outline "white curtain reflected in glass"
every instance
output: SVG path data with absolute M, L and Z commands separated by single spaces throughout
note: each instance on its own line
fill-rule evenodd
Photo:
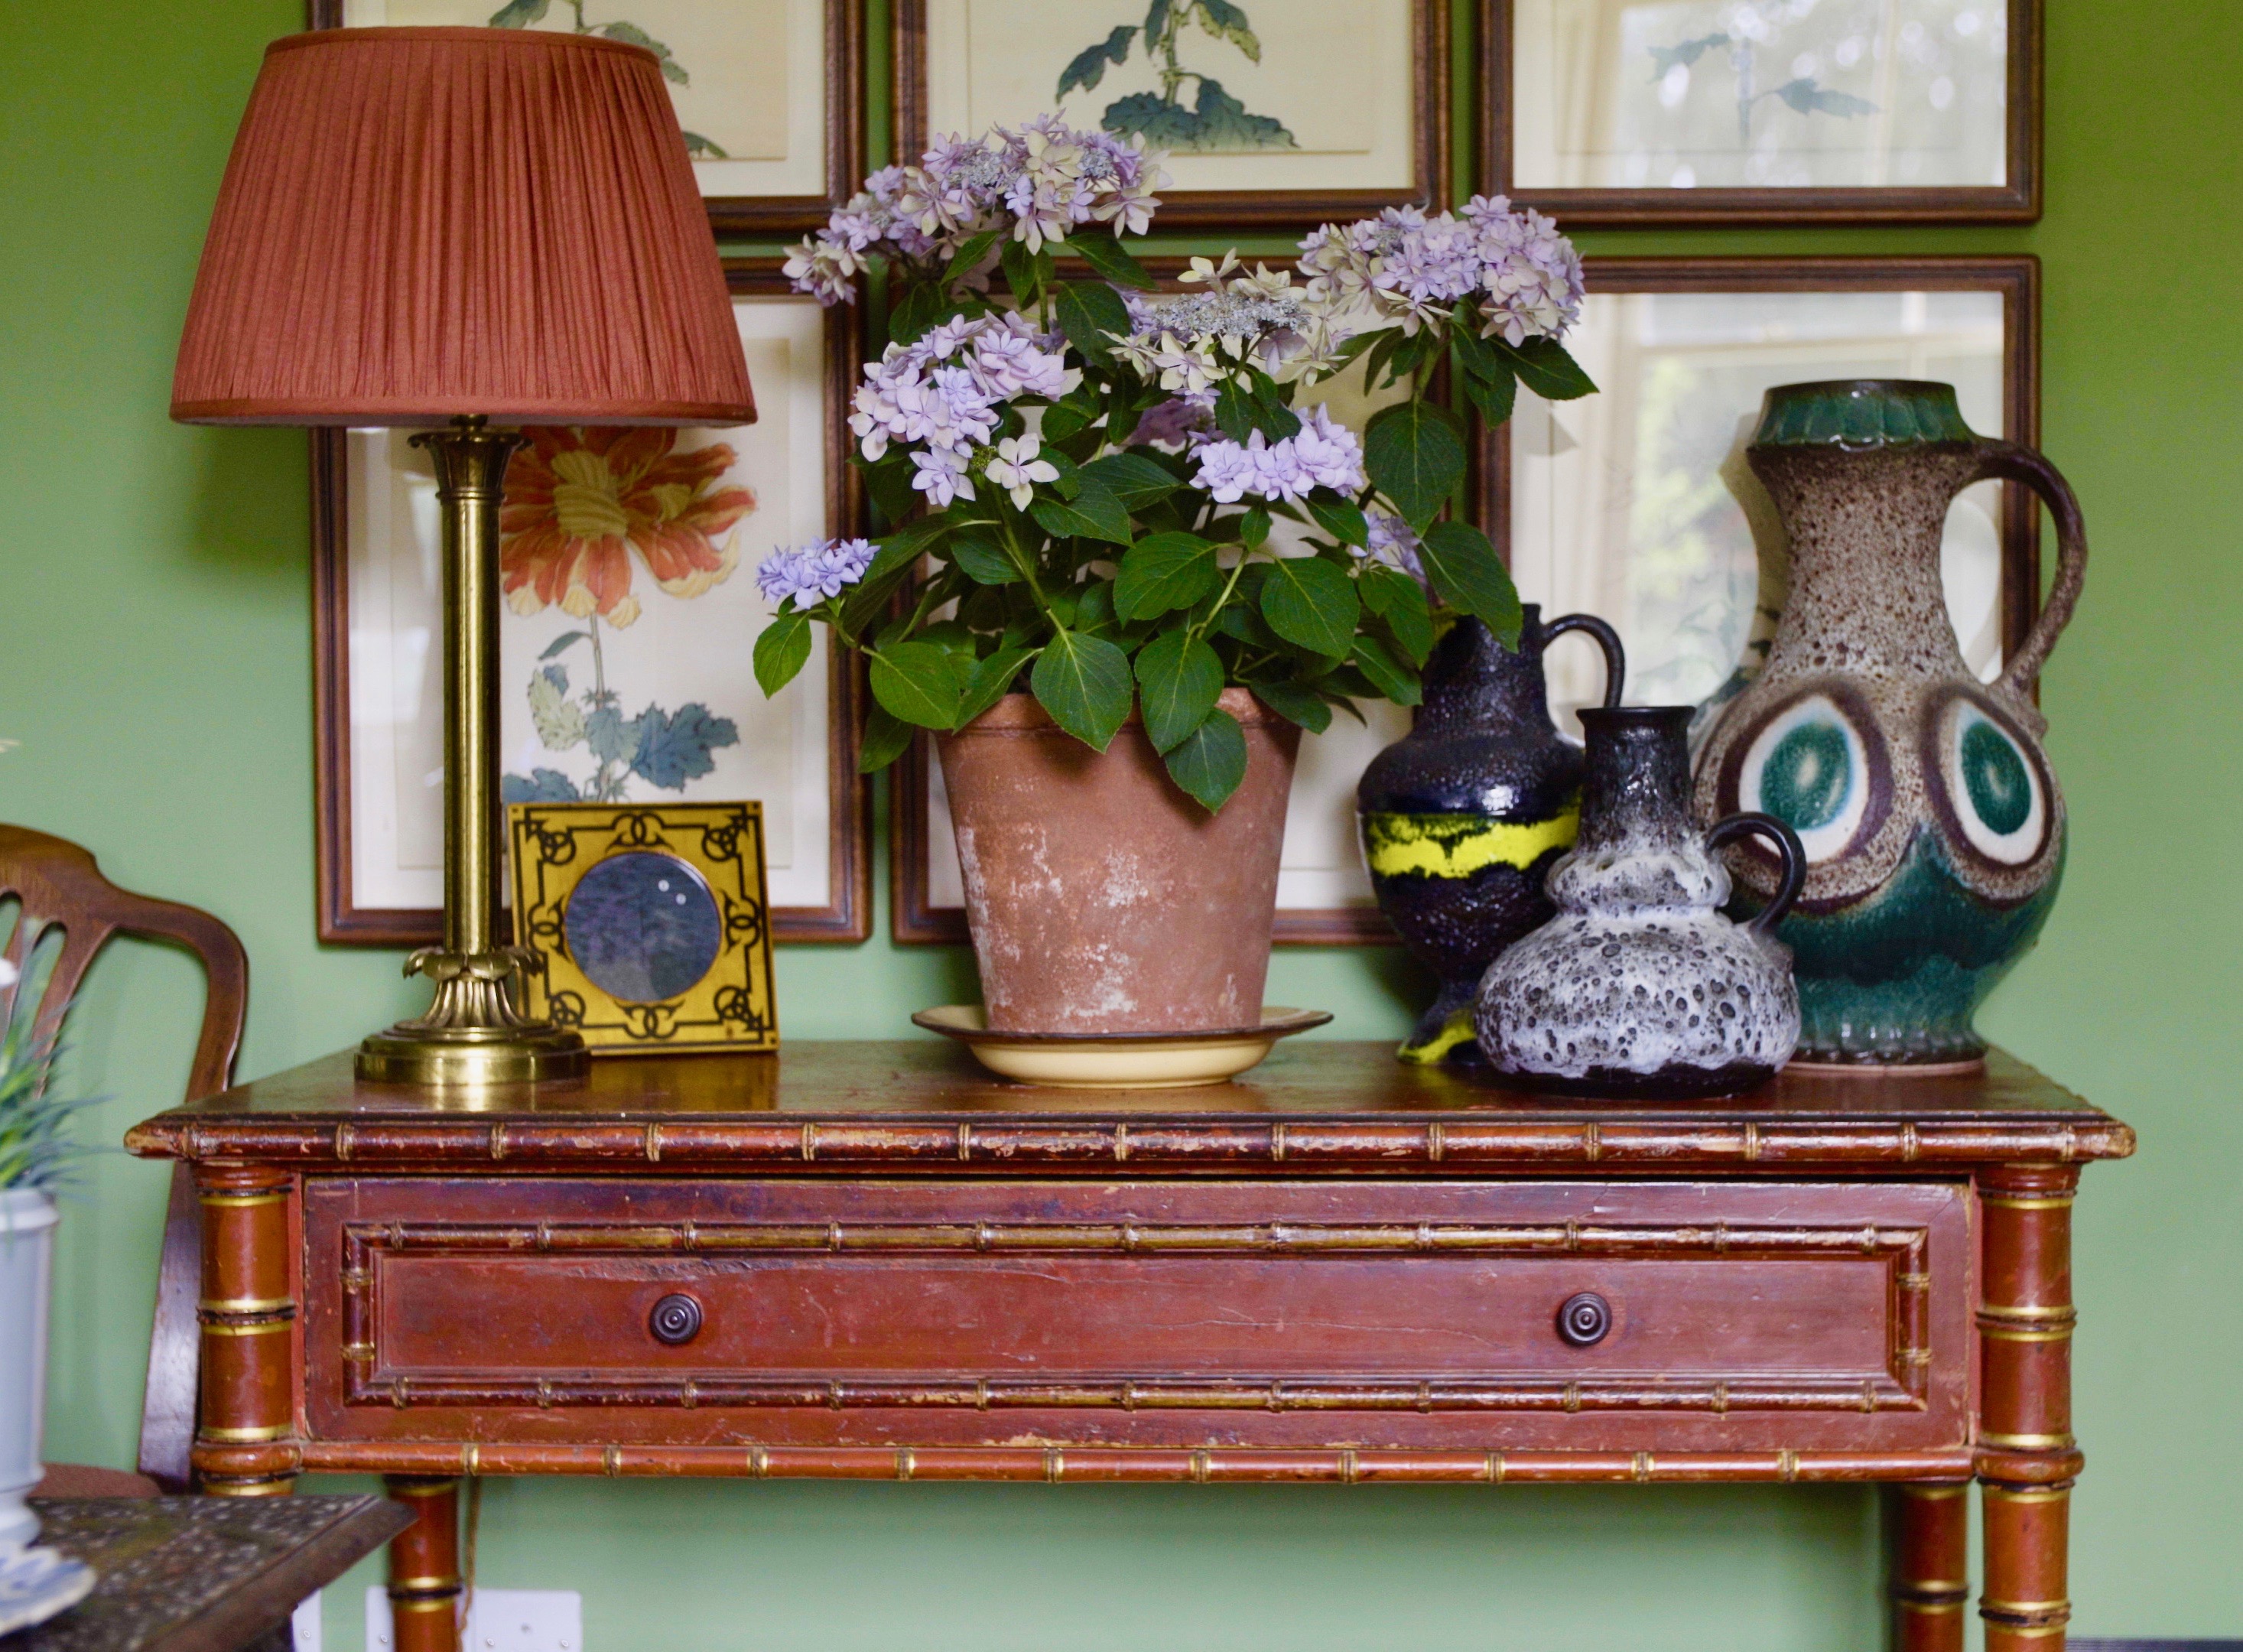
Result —
M 1525 600 L 1542 603 L 1546 615 L 1588 610 L 1613 623 L 1627 647 L 1630 703 L 1697 704 L 1733 692 L 1759 668 L 1781 610 L 1788 568 L 1780 520 L 1743 458 L 1766 389 L 1778 384 L 1859 377 L 1930 379 L 1954 384 L 1963 416 L 1980 434 L 2004 435 L 2003 296 L 1994 292 L 1591 293 L 1567 345 L 1601 390 L 1590 399 L 1553 405 L 1522 393 L 1511 426 L 1512 573 Z M 1964 491 L 1949 514 L 1942 565 L 1949 605 L 1966 662 L 1984 680 L 2000 669 L 2000 484 L 1987 482 Z M 1576 711 L 1602 693 L 1602 668 L 1592 648 L 1559 646 L 1548 659 L 1553 706 L 1577 736 Z
M 2006 172 L 2007 17 L 2005 0 L 1512 0 L 1515 179 L 1519 187 L 1634 189 L 1970 186 L 2003 184 Z

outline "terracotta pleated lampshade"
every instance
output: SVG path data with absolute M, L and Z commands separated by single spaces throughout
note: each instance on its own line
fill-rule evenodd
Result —
M 228 163 L 192 294 L 173 385 L 172 417 L 192 422 L 304 425 L 417 425 L 479 414 L 497 423 L 738 425 L 755 418 L 749 378 L 720 265 L 657 59 L 645 50 L 595 37 L 529 30 L 401 28 L 321 30 L 280 39 L 268 49 Z

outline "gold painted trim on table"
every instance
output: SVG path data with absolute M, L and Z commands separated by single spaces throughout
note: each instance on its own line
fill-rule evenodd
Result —
M 2028 1210 L 2068 1208 L 2075 1203 L 2077 1194 L 2016 1196 L 1982 1192 L 1979 1196 L 1982 1204 L 1987 1206 L 2008 1210 Z
M 1978 1444 L 2002 1450 L 2028 1452 L 2065 1450 L 2076 1445 L 2076 1436 L 2071 1433 L 2005 1433 L 1985 1432 L 1978 1435 Z
M 231 1299 L 204 1298 L 198 1301 L 198 1311 L 207 1314 L 262 1315 L 293 1310 L 296 1305 L 293 1298 L 280 1297 L 273 1298 L 236 1298 Z
M 206 1322 L 202 1324 L 200 1328 L 202 1335 L 214 1337 L 248 1338 L 290 1332 L 294 1323 L 293 1317 L 241 1325 Z
M 245 1209 L 286 1203 L 290 1194 L 286 1190 L 261 1190 L 248 1192 L 226 1190 L 203 1190 L 199 1192 L 199 1201 L 203 1206 L 234 1209 Z
M 237 1443 L 263 1443 L 288 1437 L 293 1431 L 293 1425 L 286 1422 L 273 1425 L 237 1428 L 228 1428 L 204 1426 L 197 1430 L 197 1440 L 217 1444 Z

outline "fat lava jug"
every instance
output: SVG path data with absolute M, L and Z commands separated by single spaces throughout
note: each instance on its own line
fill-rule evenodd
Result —
M 1722 711 L 1697 756 L 1696 804 L 1701 816 L 1763 810 L 1796 830 L 1809 859 L 1803 893 L 1775 932 L 1793 951 L 1802 1016 L 1800 1061 L 1825 1065 L 1970 1067 L 1984 1057 L 1973 1016 L 1989 991 L 2036 941 L 2058 894 L 2067 846 L 2065 804 L 2045 756 L 2032 686 L 2081 592 L 2087 545 L 2080 510 L 2063 476 L 2032 448 L 1976 435 L 1963 421 L 1950 385 L 1863 380 L 1771 388 L 1746 458 L 1783 517 L 1793 564 L 1789 592 L 1764 671 Z M 2025 483 L 2048 502 L 2058 532 L 2058 569 L 2044 607 L 1995 681 L 1982 684 L 1964 664 L 1943 597 L 1939 559 L 1948 506 L 1962 488 L 1990 477 Z M 1740 911 L 1759 908 L 1777 888 L 1779 863 L 1755 844 L 1730 851 Z
M 1736 814 L 1705 830 L 1692 817 L 1687 730 L 1695 708 L 1683 705 L 1584 711 L 1586 741 L 1579 842 L 1551 870 L 1548 887 L 1557 915 L 1498 957 L 1481 986 L 1475 1017 L 1479 1042 L 1491 1065 L 1509 1081 L 1536 1089 L 1615 1099 L 1686 1100 L 1738 1093 L 1769 1078 L 1791 1055 L 1800 1028 L 1788 952 L 1769 932 L 1788 910 L 1804 871 L 1804 854 L 1791 828 L 1767 814 Z M 1784 869 L 1773 899 L 1752 921 L 1735 923 L 1720 912 L 1732 886 L 1717 853 L 1724 844 L 1750 834 L 1773 842 Z
M 1525 604 L 1517 646 L 1507 650 L 1478 618 L 1462 618 L 1445 635 L 1423 674 L 1423 698 L 1410 733 L 1374 757 L 1357 786 L 1357 815 L 1366 866 L 1379 907 L 1406 946 L 1439 980 L 1437 995 L 1397 1054 L 1405 1062 L 1477 1063 L 1470 1010 L 1481 978 L 1502 950 L 1552 915 L 1544 885 L 1550 866 L 1575 839 L 1582 772 L 1581 747 L 1559 733 L 1549 712 L 1544 657 L 1548 644 L 1573 630 L 1592 636 L 1606 657 L 1606 705 L 1616 705 L 1622 693 L 1626 661 L 1618 635 L 1601 620 L 1580 613 L 1543 622 L 1537 604 Z

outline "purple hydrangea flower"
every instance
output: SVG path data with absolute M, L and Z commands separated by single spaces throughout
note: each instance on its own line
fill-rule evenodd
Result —
M 1260 430 L 1252 431 L 1244 445 L 1227 440 L 1205 442 L 1196 450 L 1197 481 L 1217 503 L 1235 503 L 1249 494 L 1265 499 L 1297 502 L 1318 485 L 1350 495 L 1366 486 L 1361 448 L 1352 430 L 1331 420 L 1325 408 L 1317 405 L 1303 415 L 1301 429 L 1293 436 L 1271 443 Z
M 756 578 L 765 598 L 777 607 L 792 597 L 798 612 L 823 599 L 839 597 L 844 589 L 860 581 L 877 553 L 869 541 L 859 538 L 821 541 L 803 546 L 778 548 L 759 565 Z

